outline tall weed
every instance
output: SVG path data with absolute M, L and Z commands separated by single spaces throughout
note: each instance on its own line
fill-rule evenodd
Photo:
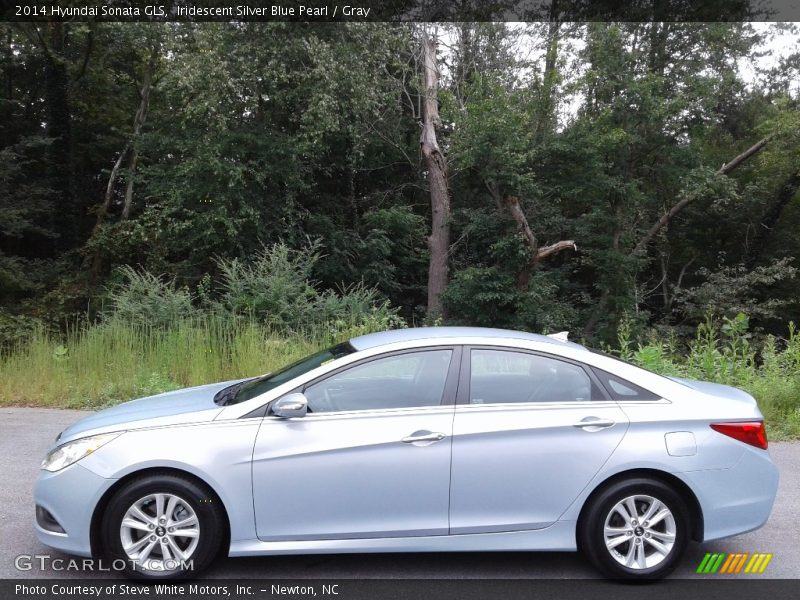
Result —
M 619 327 L 620 337 L 616 354 L 643 367 L 660 374 L 716 382 L 742 388 L 755 397 L 766 420 L 770 436 L 774 439 L 800 438 L 800 338 L 793 323 L 789 323 L 788 338 L 782 340 L 769 335 L 759 348 L 753 346 L 748 317 L 742 313 L 733 318 L 724 317 L 720 322 L 709 313 L 697 329 L 695 337 L 684 349 L 672 338 L 665 340 L 653 335 L 644 343 L 635 344 L 630 335 L 631 329 L 623 324 Z

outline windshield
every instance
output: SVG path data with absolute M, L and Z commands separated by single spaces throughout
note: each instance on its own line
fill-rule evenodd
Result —
M 328 362 L 355 352 L 355 348 L 346 342 L 304 358 L 277 371 L 258 377 L 240 382 L 225 388 L 216 394 L 214 400 L 218 405 L 232 405 L 252 399 L 318 367 Z

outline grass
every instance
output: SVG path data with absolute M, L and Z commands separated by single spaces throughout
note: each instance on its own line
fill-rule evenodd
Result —
M 318 327 L 291 335 L 281 334 L 253 322 L 205 318 L 193 320 L 181 320 L 166 330 L 162 330 L 115 321 L 102 325 L 78 328 L 59 338 L 40 330 L 34 333 L 29 341 L 0 357 L 0 405 L 32 406 L 62 408 L 99 408 L 135 398 L 189 386 L 252 376 L 268 372 L 351 335 L 352 329 Z
M 189 386 L 246 377 L 268 372 L 341 340 L 384 327 L 380 322 L 357 326 L 339 321 L 325 326 L 318 325 L 289 334 L 250 320 L 206 317 L 179 320 L 165 330 L 113 320 L 101 325 L 75 328 L 58 337 L 38 329 L 29 340 L 0 356 L 0 406 L 32 406 L 62 408 L 100 408 L 135 398 Z M 645 341 L 633 342 L 629 326 L 623 321 L 615 354 L 658 373 L 718 382 L 743 388 L 756 398 L 767 422 L 770 439 L 800 439 L 800 338 L 791 323 L 785 341 L 769 337 L 756 349 L 752 344 L 745 315 L 717 322 L 710 318 L 699 327 L 695 339 L 688 345 L 650 335 Z

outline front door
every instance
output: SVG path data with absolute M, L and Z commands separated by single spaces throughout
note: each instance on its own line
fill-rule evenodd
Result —
M 346 368 L 304 387 L 310 412 L 304 417 L 287 419 L 265 416 L 256 441 L 253 458 L 253 488 L 258 538 L 265 541 L 447 535 L 453 405 L 458 367 L 457 348 L 438 348 L 383 355 Z

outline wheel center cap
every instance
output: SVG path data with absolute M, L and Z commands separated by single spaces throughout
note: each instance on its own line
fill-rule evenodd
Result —
M 166 532 L 164 527 L 162 526 L 158 526 L 156 530 L 156 535 L 160 537 L 164 536 Z
M 638 536 L 642 536 L 644 532 L 644 530 L 641 526 L 637 526 L 634 530 L 635 535 Z

